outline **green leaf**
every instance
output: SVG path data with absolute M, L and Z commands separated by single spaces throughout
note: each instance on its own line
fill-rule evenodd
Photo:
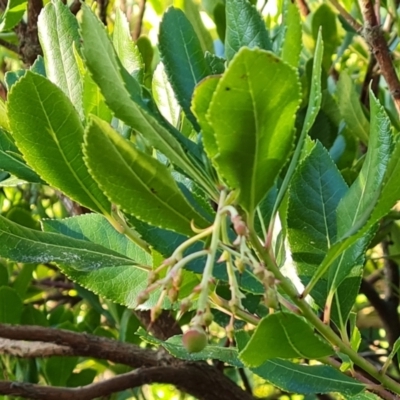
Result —
M 42 11 L 38 20 L 38 32 L 40 41 L 44 56 L 46 68 L 46 76 L 55 84 L 67 95 L 78 112 L 82 120 L 84 116 L 82 100 L 83 87 L 78 67 L 73 51 L 74 45 L 79 49 L 80 39 L 78 31 L 78 24 L 76 18 L 70 11 L 68 6 L 59 1 L 48 3 Z
M 166 75 L 164 65 L 161 63 L 159 63 L 153 75 L 152 84 L 152 93 L 155 101 L 161 113 L 167 121 L 176 127 L 178 123 L 179 119 L 180 111 L 180 107 L 175 97 L 175 95 Z
M 18 149 L 13 142 L 6 132 L 0 130 L 0 169 L 8 172 L 25 181 L 38 183 L 42 182 L 40 178 L 26 163 L 19 152 Z
M 144 66 L 141 54 L 132 39 L 128 22 L 124 13 L 118 8 L 116 11 L 115 21 L 113 35 L 113 44 L 116 52 L 123 66 L 128 72 L 130 74 L 134 76 L 140 81 L 143 74 Z
M 176 95 L 178 101 L 188 118 L 192 123 L 196 130 L 198 130 L 198 124 L 190 109 L 193 92 L 195 87 L 198 82 L 210 74 L 210 72 L 203 53 L 200 42 L 191 24 L 183 12 L 179 9 L 170 7 L 164 15 L 160 25 L 159 42 L 159 46 L 162 60 L 164 64 L 167 75 Z
M 11 288 L 7 286 L 2 286 L 4 287 L 0 287 L 0 323 L 19 324 L 23 308 L 23 303 L 21 299 L 16 290 Z
M 48 381 L 50 385 L 57 386 L 65 386 L 67 381 L 71 375 L 77 364 L 79 360 L 79 357 L 64 357 L 60 356 L 58 357 L 52 357 L 46 360 L 45 365 L 44 371 Z
M 218 153 L 218 149 L 216 139 L 212 128 L 207 119 L 207 114 L 210 107 L 211 101 L 218 84 L 221 78 L 220 76 L 209 76 L 199 83 L 194 92 L 192 105 L 192 109 L 198 120 L 201 128 L 203 144 L 207 154 L 210 159 L 214 158 Z
M 297 364 L 284 360 L 273 359 L 268 361 L 260 367 L 251 369 L 251 371 L 281 389 L 290 393 L 303 394 L 329 393 L 336 392 L 348 395 L 354 395 L 364 390 L 365 386 L 357 381 L 329 366 L 317 365 L 312 366 Z
M 110 213 L 110 204 L 87 170 L 83 161 L 82 145 L 84 132 L 78 114 L 64 93 L 56 86 L 45 78 L 29 71 L 13 88 L 8 97 L 8 114 L 13 135 L 16 143 L 28 164 L 48 183 L 64 192 L 75 201 L 93 210 L 106 215 Z
M 370 127 L 368 120 L 365 116 L 360 103 L 359 96 L 354 87 L 353 81 L 345 71 L 342 71 L 337 86 L 336 94 L 338 107 L 349 131 L 357 138 L 368 145 Z
M 284 29 L 283 36 L 283 42 L 281 50 L 281 56 L 284 61 L 296 68 L 299 66 L 300 56 L 302 45 L 302 26 L 300 13 L 297 4 L 289 0 L 285 0 L 283 7 L 283 22 L 280 29 Z
M 6 105 L 3 99 L 0 99 L 0 127 L 5 130 L 8 131 L 10 131 L 9 123 L 7 114 Z
M 326 4 L 321 4 L 317 10 L 312 14 L 311 29 L 312 27 L 312 35 L 315 41 L 317 41 L 317 37 L 319 33 L 320 27 L 322 27 L 322 33 L 323 41 L 325 45 L 322 65 L 325 71 L 329 71 L 332 64 L 332 56 L 336 51 L 337 47 L 340 43 L 340 39 L 338 35 L 337 24 L 337 17 L 331 8 L 331 7 Z
M 267 360 L 273 358 L 305 358 L 316 359 L 330 355 L 334 353 L 333 349 L 321 338 L 315 335 L 311 326 L 302 318 L 294 314 L 283 312 L 277 312 L 262 319 L 258 325 L 255 332 L 245 347 L 240 353 L 240 358 L 247 366 L 258 366 Z M 269 344 L 266 347 L 265 343 Z
M 71 280 L 103 297 L 131 308 L 136 306 L 136 296 L 147 287 L 148 279 L 148 271 L 132 266 L 132 263 L 121 262 L 110 268 L 105 265 L 100 265 L 95 269 L 78 270 L 63 263 L 60 268 Z M 43 227 L 45 231 L 57 233 L 68 236 L 72 240 L 84 241 L 90 245 L 95 245 L 117 254 L 124 258 L 134 259 L 137 264 L 150 266 L 152 262 L 151 256 L 142 249 L 114 229 L 104 217 L 92 213 L 62 220 L 43 220 Z M 156 291 L 142 307 L 149 308 L 156 304 L 160 292 Z
M 272 47 L 268 32 L 266 28 L 265 23 L 256 8 L 246 0 L 226 0 L 226 24 L 225 47 L 225 55 L 227 60 L 230 61 L 234 58 L 235 54 L 243 47 L 253 48 L 257 47 L 266 50 L 272 50 Z
M 370 90 L 371 122 L 371 131 L 367 155 L 359 175 L 339 204 L 337 210 L 338 238 L 345 238 L 354 234 L 366 225 L 379 199 L 385 174 L 389 163 L 393 148 L 393 140 L 390 121 L 383 108 Z M 335 270 L 331 269 L 330 280 L 331 286 L 331 290 L 334 290 L 346 276 L 348 269 L 335 268 Z M 377 221 L 372 221 L 370 226 Z
M 336 238 L 337 231 L 336 224 L 336 209 L 341 199 L 347 191 L 347 186 L 325 148 L 318 141 L 309 155 L 297 169 L 293 176 L 289 192 L 289 199 L 287 215 L 288 239 L 292 253 L 292 257 L 297 266 L 298 273 L 302 280 L 308 281 L 314 274 L 319 265 L 323 260 L 327 251 Z
M 112 267 L 120 265 L 136 265 L 136 261 L 126 256 L 117 253 L 99 245 L 82 240 L 73 239 L 62 235 L 51 233 L 42 232 L 24 227 L 8 220 L 0 215 L 0 253 L 2 257 L 16 262 L 29 263 L 38 263 L 57 262 L 69 264 L 75 268 L 83 270 L 94 270 L 100 267 Z
M 194 144 L 177 131 L 158 115 L 154 109 L 150 112 L 148 100 L 144 101 L 141 96 L 141 89 L 137 81 L 128 74 L 117 58 L 111 42 L 103 25 L 87 6 L 83 3 L 82 10 L 83 10 L 81 32 L 84 42 L 83 51 L 87 65 L 95 82 L 100 88 L 110 109 L 115 113 L 115 117 L 120 119 L 128 125 L 144 135 L 149 142 L 160 151 L 173 163 L 201 183 L 212 192 L 209 181 L 201 167 L 194 164 L 193 157 L 188 155 L 188 151 L 193 152 Z
M 306 114 L 303 122 L 300 136 L 297 143 L 295 151 L 292 158 L 287 172 L 278 193 L 272 212 L 272 216 L 275 216 L 287 191 L 291 179 L 304 150 L 307 135 L 314 124 L 318 114 L 321 104 L 322 95 L 321 92 L 321 66 L 323 50 L 323 43 L 321 33 L 319 33 L 315 51 L 312 71 L 311 86 Z
M 218 84 L 207 115 L 209 123 L 214 130 L 219 153 L 213 161 L 222 176 L 231 188 L 239 191 L 239 202 L 248 212 L 252 212 L 271 187 L 280 171 L 287 161 L 291 151 L 293 140 L 294 117 L 300 102 L 300 92 L 297 72 L 272 54 L 263 50 L 242 48 L 231 62 Z
M 163 346 L 170 354 L 177 358 L 190 361 L 213 360 L 218 360 L 235 367 L 243 367 L 243 365 L 238 358 L 238 352 L 236 348 L 228 347 L 223 347 L 215 345 L 207 345 L 201 352 L 195 353 L 188 353 L 182 342 L 182 335 L 176 335 L 171 337 L 165 341 L 160 340 L 148 334 L 144 329 L 140 328 L 137 333 L 139 335 L 150 344 Z
M 345 399 L 348 400 L 381 400 L 382 398 L 370 392 L 365 391 L 365 392 L 358 394 L 354 396 L 345 396 Z
M 311 286 L 323 276 L 328 269 L 339 256 L 343 257 L 343 252 L 354 244 L 353 250 L 358 246 L 361 253 L 361 247 L 367 245 L 377 220 L 369 217 L 377 215 L 382 218 L 383 214 L 373 212 L 381 192 L 393 147 L 393 140 L 391 131 L 390 122 L 383 108 L 373 94 L 370 91 L 371 115 L 371 128 L 369 148 L 361 171 L 357 179 L 338 205 L 337 214 L 337 240 L 332 246 L 310 282 Z M 341 268 L 331 268 L 330 278 L 330 292 L 334 291 L 347 275 L 354 265 L 343 263 Z
M 132 144 L 117 133 L 105 122 L 93 116 L 92 122 L 86 133 L 84 150 L 85 154 L 85 160 L 93 176 L 110 199 L 123 210 L 150 224 L 189 235 L 193 234 L 190 224 L 193 219 L 196 225 L 205 227 L 208 223 L 194 211 L 185 198 L 172 177 L 167 167 L 152 157 L 137 150 Z
M 0 20 L 0 32 L 9 31 L 18 24 L 21 20 L 27 8 L 27 0 L 7 0 L 7 5 L 5 10 Z
M 208 29 L 204 25 L 200 14 L 199 9 L 198 3 L 192 0 L 180 0 L 178 1 L 174 1 L 174 5 L 182 9 L 193 27 L 202 47 L 203 53 L 207 51 L 212 52 L 214 51 L 213 39 Z

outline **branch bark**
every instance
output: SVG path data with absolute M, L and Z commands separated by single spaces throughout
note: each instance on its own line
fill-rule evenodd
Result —
M 10 340 L 3 342 L 3 354 L 7 352 L 18 356 L 33 357 L 46 355 L 81 356 L 105 359 L 112 362 L 124 364 L 137 369 L 126 374 L 120 375 L 108 380 L 78 388 L 49 387 L 25 383 L 0 381 L 0 394 L 18 396 L 31 399 L 50 400 L 65 400 L 75 398 L 82 400 L 88 400 L 145 384 L 156 383 L 166 383 L 175 385 L 180 390 L 190 394 L 201 400 L 255 400 L 252 396 L 238 386 L 214 367 L 204 362 L 190 362 L 177 359 L 163 351 L 159 352 L 149 349 L 143 349 L 138 346 L 102 337 L 63 330 L 36 326 L 24 326 L 0 324 L 0 337 Z M 22 345 L 21 341 L 36 342 L 37 349 L 28 351 L 26 343 Z M 42 346 L 43 354 L 37 351 Z M 9 345 L 4 351 L 4 344 Z

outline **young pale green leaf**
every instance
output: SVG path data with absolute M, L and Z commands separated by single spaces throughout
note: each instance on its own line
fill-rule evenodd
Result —
M 238 358 L 238 352 L 236 348 L 232 347 L 228 348 L 215 345 L 207 345 L 201 352 L 193 353 L 189 353 L 183 345 L 182 339 L 182 335 L 176 335 L 165 341 L 160 340 L 148 334 L 144 329 L 140 328 L 137 333 L 139 335 L 147 342 L 153 345 L 161 345 L 172 355 L 177 358 L 190 361 L 212 360 L 219 360 L 229 365 L 236 367 L 243 367 L 243 365 Z
M 106 100 L 106 102 L 117 118 L 121 119 L 125 123 L 144 135 L 149 142 L 160 151 L 174 164 L 201 183 L 211 192 L 213 192 L 202 168 L 194 164 L 192 154 L 194 150 L 194 143 L 187 139 L 164 120 L 154 110 L 150 110 L 147 103 L 141 98 L 141 88 L 135 79 L 131 77 L 118 60 L 111 42 L 104 27 L 88 6 L 83 4 L 82 8 L 83 12 L 82 17 L 81 33 L 84 41 L 83 53 L 88 67 L 94 80 L 99 87 Z
M 212 159 L 218 154 L 218 149 L 215 136 L 212 128 L 207 119 L 207 114 L 210 107 L 211 101 L 218 84 L 221 78 L 222 77 L 214 75 L 206 78 L 197 86 L 194 92 L 192 104 L 192 109 L 198 120 L 201 128 L 203 143 L 206 152 L 209 158 Z
M 232 189 L 238 190 L 239 196 L 238 201 L 248 212 L 252 212 L 271 187 L 280 171 L 287 161 L 291 151 L 294 135 L 294 117 L 300 102 L 300 92 L 298 76 L 296 71 L 271 53 L 263 50 L 243 48 L 237 53 L 217 85 L 207 116 L 208 121 L 213 129 L 218 147 L 218 155 L 213 161 L 219 172 Z
M 0 323 L 16 324 L 20 323 L 20 320 L 23 308 L 23 303 L 21 298 L 18 294 L 16 290 L 10 287 L 6 286 L 2 286 L 0 289 Z
M 129 307 L 135 307 L 137 295 L 147 287 L 148 271 L 135 267 L 125 262 L 125 264 L 116 264 L 112 269 L 102 265 L 95 269 L 87 270 L 72 268 L 64 263 L 59 266 L 63 272 L 80 285 L 106 298 Z M 60 233 L 76 240 L 84 241 L 103 247 L 135 261 L 138 265 L 147 266 L 153 265 L 151 256 L 123 235 L 117 232 L 104 217 L 94 214 L 87 214 L 82 216 L 59 220 L 43 220 L 43 229 L 47 232 Z M 157 302 L 159 292 L 153 294 L 149 300 L 143 306 L 148 309 Z
M 248 366 L 257 367 L 269 359 L 274 358 L 307 358 L 316 359 L 333 354 L 334 350 L 324 341 L 319 337 L 315 335 L 311 326 L 302 318 L 294 314 L 283 312 L 277 312 L 262 319 L 257 327 L 255 332 L 245 347 L 240 353 L 240 359 Z
M 113 45 L 118 56 L 123 66 L 128 72 L 130 74 L 136 77 L 140 81 L 143 74 L 144 66 L 141 54 L 132 39 L 128 22 L 124 13 L 118 8 L 116 12 L 115 22 L 113 34 Z
M 38 20 L 38 32 L 40 41 L 44 56 L 46 68 L 46 76 L 61 89 L 69 98 L 83 120 L 83 114 L 82 95 L 83 87 L 76 60 L 73 51 L 74 46 L 79 47 L 79 41 L 78 24 L 76 19 L 67 6 L 60 1 L 49 2 L 42 11 Z
M 0 169 L 8 172 L 19 178 L 28 182 L 39 183 L 43 181 L 40 178 L 26 163 L 19 152 L 18 149 L 13 142 L 6 132 L 0 130 Z
M 254 6 L 247 0 L 226 0 L 226 24 L 225 47 L 225 55 L 227 60 L 230 61 L 234 58 L 235 54 L 243 47 L 253 48 L 257 47 L 266 50 L 272 50 L 272 46 L 269 35 L 262 17 Z
M 251 371 L 281 389 L 291 393 L 304 394 L 329 393 L 336 392 L 347 395 L 355 395 L 365 389 L 364 385 L 329 366 L 321 365 L 313 365 L 313 366 L 298 364 L 285 360 L 274 359 L 269 360 L 258 368 L 252 368 Z
M 94 116 L 92 122 L 86 133 L 84 150 L 85 154 L 85 160 L 93 176 L 112 202 L 116 204 L 123 210 L 150 224 L 189 235 L 193 232 L 190 226 L 192 219 L 197 226 L 205 227 L 208 223 L 191 207 L 181 192 L 167 167 L 152 157 L 139 151 L 128 141 L 116 132 L 105 122 Z
M 155 101 L 161 113 L 167 121 L 176 127 L 178 123 L 179 119 L 180 111 L 180 107 L 175 97 L 175 95 L 166 75 L 164 65 L 161 63 L 159 63 L 153 75 L 152 84 L 152 93 Z
M 0 215 L 0 237 L 1 241 L 0 250 L 3 257 L 16 262 L 29 263 L 39 263 L 56 262 L 68 264 L 74 269 L 78 269 L 84 271 L 90 271 L 102 267 L 102 268 L 126 265 L 134 266 L 138 263 L 129 257 L 108 249 L 106 247 L 83 240 L 74 239 L 63 235 L 38 231 L 24 227 L 8 220 Z
M 336 92 L 338 106 L 343 119 L 344 120 L 349 131 L 358 139 L 368 145 L 370 127 L 368 121 L 363 112 L 358 94 L 355 89 L 353 82 L 349 75 L 344 70 L 340 75 L 340 76 Z
M 285 0 L 283 7 L 283 22 L 280 29 L 284 29 L 283 37 L 283 41 L 281 49 L 281 56 L 284 61 L 296 68 L 298 67 L 300 59 L 300 55 L 302 47 L 302 27 L 300 13 L 297 4 L 289 0 Z
M 159 42 L 159 46 L 162 58 L 168 78 L 174 90 L 178 101 L 189 120 L 190 120 L 197 131 L 199 128 L 196 119 L 190 109 L 193 92 L 195 87 L 198 82 L 211 73 L 206 62 L 201 45 L 194 29 L 184 13 L 179 9 L 170 7 L 164 15 L 160 25 Z
M 8 0 L 6 8 L 0 19 L 0 32 L 10 31 L 14 27 L 20 22 L 27 8 L 27 0 Z
M 27 163 L 47 182 L 65 193 L 74 200 L 91 209 L 106 215 L 110 213 L 111 205 L 103 193 L 88 172 L 83 160 L 82 145 L 84 132 L 78 114 L 69 100 L 61 90 L 47 79 L 41 76 L 28 71 L 13 88 L 8 97 L 8 114 L 13 136 L 19 149 Z

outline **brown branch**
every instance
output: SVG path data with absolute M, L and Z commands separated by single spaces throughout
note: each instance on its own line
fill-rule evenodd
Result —
M 0 393 L 5 394 L 40 400 L 68 400 L 72 399 L 89 400 L 99 397 L 103 397 L 120 391 L 141 386 L 145 384 L 158 383 L 163 383 L 172 384 L 201 400 L 254 400 L 254 398 L 245 392 L 221 374 L 216 373 L 214 368 L 206 364 L 184 363 L 185 364 L 174 366 L 170 365 L 146 368 L 142 368 L 128 373 L 119 375 L 108 380 L 77 388 L 52 387 L 16 382 L 8 382 L 0 381 Z M 223 381 L 219 378 L 224 377 Z
M 83 0 L 74 0 L 70 6 L 69 8 L 72 14 L 75 15 L 80 11 Z
M 85 356 L 95 358 L 104 359 L 136 368 L 143 366 L 154 366 L 158 364 L 157 355 L 154 351 L 143 349 L 138 346 L 131 344 L 120 342 L 110 339 L 84 333 L 78 333 L 70 331 L 29 325 L 20 326 L 16 325 L 0 324 L 0 337 L 8 339 L 50 343 L 69 347 L 70 351 L 69 355 Z
M 163 310 L 161 314 L 156 321 L 152 323 L 149 311 L 135 311 L 135 314 L 147 331 L 149 332 L 157 338 L 161 340 L 166 340 L 171 337 L 177 335 L 182 334 L 181 328 L 172 315 L 170 311 Z
M 22 358 L 49 357 L 56 356 L 70 356 L 74 355 L 72 349 L 67 346 L 62 346 L 51 343 L 34 342 L 6 339 L 0 339 L 0 354 L 9 355 Z
M 188 362 L 176 359 L 164 352 L 158 352 L 148 349 L 143 349 L 138 346 L 92 335 L 51 328 L 45 328 L 37 326 L 16 326 L 5 324 L 0 324 L 0 337 L 13 339 L 15 345 L 21 345 L 14 340 L 20 340 L 49 343 L 69 348 L 64 350 L 53 346 L 54 352 L 62 351 L 67 356 L 84 356 L 94 358 L 99 358 L 126 365 L 139 369 L 130 373 L 118 376 L 109 380 L 79 388 L 58 388 L 14 382 L 0 382 L 0 394 L 9 394 L 27 398 L 45 400 L 59 400 L 75 398 L 82 400 L 90 399 L 150 383 L 164 383 L 173 384 L 179 389 L 192 395 L 200 400 L 255 400 L 252 396 L 243 390 L 221 372 L 204 362 Z
M 363 105 L 369 110 L 369 88 L 371 82 L 371 88 L 372 92 L 376 95 L 378 91 L 379 87 L 379 80 L 380 76 L 375 73 L 375 68 L 377 64 L 376 58 L 372 55 L 371 55 L 362 87 L 360 96 L 360 100 Z
M 139 11 L 133 34 L 133 38 L 135 41 L 140 37 L 142 30 L 143 20 L 146 7 L 146 0 L 140 0 L 139 5 Z
M 388 46 L 380 27 L 378 19 L 375 13 L 374 6 L 370 0 L 360 0 L 360 6 L 364 19 L 363 36 L 368 44 L 380 67 L 381 73 L 387 84 L 397 110 L 400 116 L 400 82 L 396 73 Z
M 303 15 L 305 17 L 310 14 L 310 10 L 305 0 L 297 0 L 297 2 L 301 15 Z

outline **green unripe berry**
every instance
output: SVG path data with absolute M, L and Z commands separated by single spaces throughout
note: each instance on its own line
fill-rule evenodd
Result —
M 186 349 L 189 353 L 194 353 L 202 351 L 206 347 L 207 343 L 207 335 L 202 327 L 198 326 L 193 326 L 184 334 L 182 338 L 183 344 Z

